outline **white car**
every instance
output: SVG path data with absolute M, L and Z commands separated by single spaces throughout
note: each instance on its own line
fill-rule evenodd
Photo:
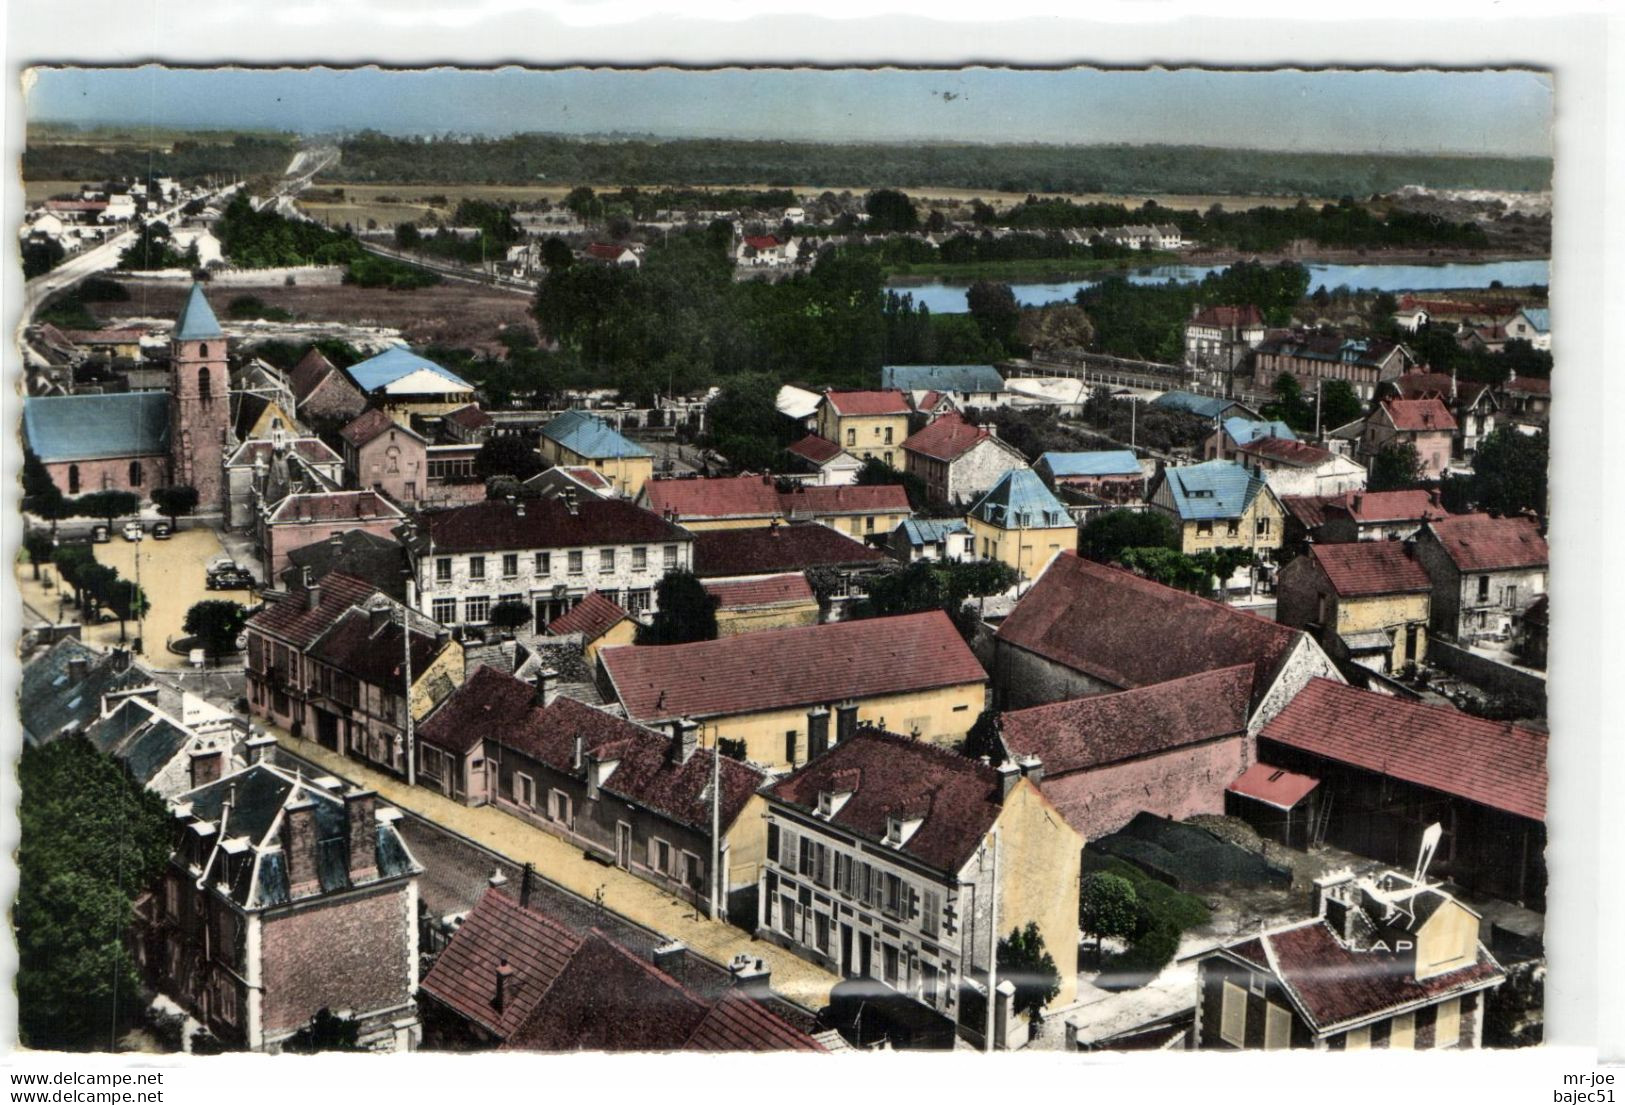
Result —
M 144 529 L 141 523 L 137 521 L 132 521 L 125 524 L 122 530 L 122 535 L 125 540 L 131 542 L 139 542 L 144 537 Z

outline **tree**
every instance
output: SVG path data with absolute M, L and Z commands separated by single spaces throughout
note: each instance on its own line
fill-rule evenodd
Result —
M 1159 583 L 1197 594 L 1206 594 L 1211 586 L 1211 569 L 1193 557 L 1178 550 L 1162 547 L 1147 548 L 1130 548 L 1122 551 L 1118 559 L 1123 566 Z
M 1349 382 L 1344 380 L 1329 380 L 1322 385 L 1320 393 L 1320 425 L 1323 432 L 1345 425 L 1360 417 L 1363 407 L 1357 395 Z
M 779 428 L 785 421 L 777 410 L 778 383 L 773 377 L 763 374 L 745 374 L 728 379 L 707 407 L 708 439 L 713 447 L 741 469 L 764 471 L 777 467 L 784 446 L 789 443 Z
M 1180 542 L 1178 530 L 1170 517 L 1158 511 L 1132 511 L 1125 509 L 1114 509 L 1095 515 L 1081 528 L 1078 545 L 1078 554 L 1101 563 L 1110 563 L 1119 560 L 1124 550 L 1134 548 L 1162 548 L 1178 550 Z
M 1548 438 L 1545 432 L 1528 435 L 1510 426 L 1501 426 L 1484 438 L 1475 454 L 1471 496 L 1479 509 L 1507 516 L 1531 510 L 1544 519 L 1547 513 L 1548 491 Z
M 283 1044 L 284 1051 L 296 1054 L 313 1054 L 332 1051 L 345 1052 L 357 1052 L 366 1050 L 359 1043 L 360 1024 L 355 1018 L 336 1015 L 327 1007 L 322 1007 L 311 1019 Z
M 1420 457 L 1413 442 L 1390 442 L 1380 449 L 1371 466 L 1367 489 L 1374 492 L 1409 489 L 1418 485 L 1422 480 Z
M 404 222 L 396 226 L 394 233 L 395 246 L 402 251 L 412 251 L 418 249 L 421 244 L 422 236 L 417 226 L 411 222 Z
M 55 239 L 47 238 L 25 240 L 21 246 L 22 262 L 25 279 L 32 279 L 48 272 L 64 259 L 66 252 L 63 246 Z
M 55 548 L 55 539 L 49 530 L 30 526 L 25 534 L 23 543 L 32 567 L 32 574 L 35 581 L 40 580 L 40 565 L 50 562 Z
M 81 575 L 84 570 L 97 564 L 89 547 L 81 545 L 64 545 L 56 548 L 51 555 L 51 562 L 56 565 L 62 583 L 74 589 L 76 602 L 83 603 L 84 591 L 81 582 Z
M 556 235 L 551 235 L 542 242 L 541 256 L 544 266 L 551 272 L 561 271 L 569 268 L 574 263 L 574 253 L 563 239 Z
M 140 497 L 134 492 L 111 490 L 88 493 L 72 500 L 73 512 L 80 516 L 104 519 L 110 528 L 118 517 L 136 514 L 140 507 Z
M 498 629 L 511 632 L 529 623 L 533 617 L 530 605 L 522 600 L 509 600 L 499 602 L 490 609 L 488 616 L 489 623 Z
M 718 631 L 716 613 L 718 599 L 706 591 L 698 578 L 688 571 L 667 572 L 656 586 L 657 610 L 648 626 L 639 626 L 635 640 L 638 645 L 665 645 L 717 639 Z
M 1309 404 L 1304 398 L 1302 385 L 1291 373 L 1281 372 L 1272 385 L 1276 400 L 1264 405 L 1261 410 L 1266 418 L 1282 421 L 1295 430 L 1308 430 L 1313 428 L 1313 415 Z
M 986 709 L 981 712 L 969 730 L 960 749 L 963 755 L 975 759 L 986 757 L 991 766 L 998 767 L 1005 761 L 1006 757 L 1001 735 L 1002 715 L 998 710 Z
M 865 210 L 869 217 L 869 228 L 882 233 L 914 231 L 918 225 L 918 218 L 913 203 L 905 193 L 892 189 L 879 189 L 866 196 Z
M 1122 877 L 1106 872 L 1092 872 L 1081 879 L 1079 919 L 1080 928 L 1085 934 L 1095 936 L 1097 956 L 1104 937 L 1129 938 L 1135 930 L 1137 898 L 1133 885 Z
M 1024 930 L 1013 929 L 1009 937 L 1000 940 L 997 951 L 999 979 L 1011 981 L 1016 990 L 1012 1012 L 1038 1014 L 1060 991 L 1060 975 L 1053 958 L 1047 950 L 1040 930 L 1035 922 L 1029 922 Z
M 482 445 L 474 460 L 474 472 L 482 481 L 498 475 L 505 475 L 523 481 L 539 473 L 544 467 L 541 457 L 524 436 L 509 433 L 493 435 Z
M 249 614 L 242 604 L 229 600 L 204 600 L 193 605 L 187 612 L 183 625 L 185 632 L 194 637 L 202 644 L 208 655 L 215 656 L 234 650 L 237 637 L 242 633 Z
M 87 1050 L 112 1047 L 118 1036 L 137 1022 L 143 1004 L 142 989 L 127 937 L 135 898 L 154 883 L 170 852 L 169 817 L 162 799 L 137 784 L 117 761 L 97 750 L 85 737 L 74 735 L 40 746 L 25 746 L 18 766 L 20 839 L 17 852 L 18 890 L 13 916 L 18 952 L 16 983 L 19 1037 L 25 1046 L 37 1049 Z
M 172 526 L 178 525 L 178 515 L 193 513 L 199 503 L 199 494 L 195 487 L 177 486 L 155 488 L 152 492 L 152 500 L 159 510 L 169 518 Z
M 1009 284 L 984 281 L 973 283 L 966 294 L 968 312 L 975 321 L 984 338 L 996 342 L 1007 351 L 1014 341 L 1021 318 L 1021 309 Z

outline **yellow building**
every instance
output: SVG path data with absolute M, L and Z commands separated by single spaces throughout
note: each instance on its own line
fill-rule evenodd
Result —
M 1314 545 L 1282 569 L 1278 587 L 1277 620 L 1316 635 L 1327 652 L 1388 674 L 1425 659 L 1432 584 L 1409 542 L 1383 541 Z
M 1216 460 L 1194 465 L 1165 469 L 1150 497 L 1150 506 L 1170 516 L 1180 529 L 1181 551 L 1189 555 L 1223 548 L 1245 548 L 1262 557 L 1273 556 L 1283 543 L 1285 511 L 1280 501 L 1264 480 L 1234 461 Z
M 1023 579 L 1035 578 L 1056 554 L 1077 548 L 1077 528 L 1064 504 L 1056 498 L 1029 467 L 1008 471 L 971 508 L 965 520 L 972 536 L 972 554 L 982 559 L 1001 561 L 1016 570 Z
M 760 630 L 816 625 L 820 619 L 820 608 L 815 594 L 802 572 L 747 579 L 705 582 L 704 589 L 717 600 L 716 614 L 719 638 Z
M 648 449 L 626 438 L 602 419 L 578 410 L 570 410 L 553 419 L 541 431 L 540 451 L 549 465 L 590 468 L 610 482 L 620 496 L 636 499 L 653 473 L 653 455 Z
M 546 625 L 545 630 L 549 636 L 566 636 L 577 634 L 581 635 L 583 654 L 589 664 L 595 663 L 599 651 L 604 648 L 634 644 L 638 624 L 625 610 L 600 592 L 592 591 L 562 615 Z
M 824 394 L 817 411 L 817 433 L 859 459 L 874 457 L 895 468 L 903 467 L 902 442 L 909 436 L 908 425 L 909 408 L 907 398 L 901 390 L 831 390 Z
M 1015 763 L 996 770 L 982 762 L 891 733 L 866 728 L 792 774 L 768 786 L 766 855 L 759 887 L 757 934 L 843 977 L 870 979 L 945 1016 L 972 1045 L 982 1043 L 986 1028 L 982 1003 L 963 1000 L 971 990 L 985 994 L 997 940 L 1012 930 L 1035 925 L 1059 968 L 1059 990 L 1051 1006 L 1067 1006 L 1075 1000 L 1082 839 Z M 995 1045 L 1007 1047 L 1027 1038 L 1003 997 L 994 1004 Z
M 789 770 L 836 744 L 867 722 L 944 746 L 961 742 L 985 706 L 987 676 L 945 613 L 932 611 L 920 614 L 759 631 L 682 645 L 605 648 L 597 656 L 601 682 L 621 703 L 631 719 L 651 726 L 688 718 L 699 724 L 704 747 L 737 741 L 747 761 L 775 770 Z

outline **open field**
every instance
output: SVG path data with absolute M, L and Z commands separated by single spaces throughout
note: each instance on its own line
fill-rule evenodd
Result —
M 529 297 L 476 284 L 448 281 L 440 285 L 407 292 L 339 285 L 286 287 L 279 282 L 218 288 L 210 292 L 211 302 L 222 321 L 230 322 L 230 302 L 241 296 L 255 296 L 268 307 L 286 309 L 296 322 L 327 322 L 396 328 L 414 345 L 442 344 L 477 349 L 496 349 L 494 335 L 502 326 L 531 324 Z M 103 322 L 125 317 L 176 318 L 188 289 L 185 284 L 162 285 L 146 282 L 132 284 L 130 302 L 91 304 L 92 311 Z

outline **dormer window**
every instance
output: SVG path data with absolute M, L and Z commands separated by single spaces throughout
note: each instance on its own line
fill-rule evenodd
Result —
M 826 819 L 833 818 L 851 797 L 852 791 L 836 790 L 825 790 L 819 792 L 818 808 L 817 812 L 819 816 Z
M 887 822 L 887 831 L 885 842 L 889 846 L 900 848 L 908 842 L 923 822 L 923 818 L 914 818 L 889 816 Z

